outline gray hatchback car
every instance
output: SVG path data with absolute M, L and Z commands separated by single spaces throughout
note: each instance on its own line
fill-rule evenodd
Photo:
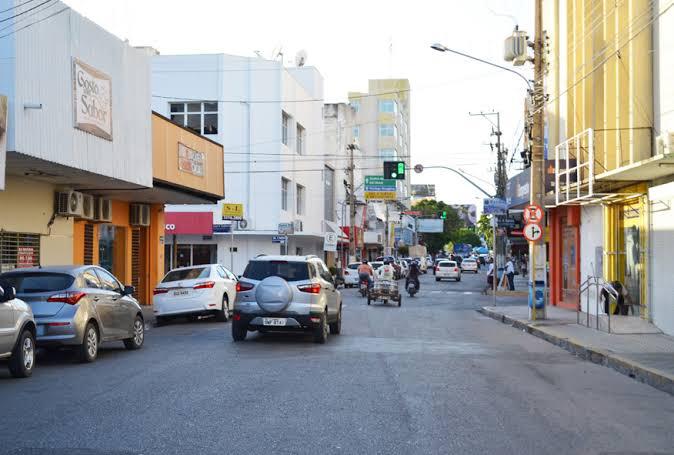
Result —
M 232 336 L 235 342 L 244 340 L 248 331 L 266 332 L 271 331 L 296 331 L 312 333 L 316 343 L 325 343 L 329 333 L 336 334 L 341 333 L 342 311 L 342 301 L 341 294 L 336 288 L 334 280 L 324 262 L 316 256 L 260 256 L 250 261 L 237 285 L 237 294 L 232 321 Z
M 101 267 L 88 265 L 84 266 L 60 266 L 38 267 L 16 270 L 2 274 L 0 278 L 14 286 L 18 297 L 30 305 L 35 318 L 37 334 L 37 346 L 49 347 L 68 346 L 76 348 L 79 359 L 83 362 L 92 362 L 96 359 L 100 343 L 106 341 L 122 340 L 126 348 L 133 350 L 141 348 L 144 341 L 144 322 L 141 307 L 133 296 L 134 289 L 130 286 L 122 286 L 114 276 Z
M 30 307 L 24 302 L 16 298 L 14 288 L 8 283 L 0 280 L 0 359 L 8 359 L 9 372 L 15 377 L 27 377 L 31 375 L 35 364 L 35 338 L 36 328 Z

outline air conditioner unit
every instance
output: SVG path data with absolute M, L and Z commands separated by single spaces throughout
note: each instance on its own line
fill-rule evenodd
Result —
M 99 222 L 103 222 L 108 223 L 112 222 L 112 202 L 110 199 L 100 198 L 95 199 L 95 208 L 94 219 Z
M 237 225 L 238 230 L 245 230 L 250 229 L 252 225 L 250 219 L 243 219 L 237 222 L 238 226 Z
M 82 214 L 81 218 L 90 220 L 94 218 L 95 210 L 95 199 L 93 195 L 83 194 Z
M 76 191 L 65 191 L 57 193 L 56 202 L 56 211 L 57 215 L 67 217 L 82 217 L 83 213 L 83 194 Z
M 294 220 L 293 224 L 295 233 L 296 232 L 302 232 L 303 230 L 303 224 L 301 220 Z
M 130 204 L 130 224 L 134 226 L 150 226 L 150 206 L 145 204 Z

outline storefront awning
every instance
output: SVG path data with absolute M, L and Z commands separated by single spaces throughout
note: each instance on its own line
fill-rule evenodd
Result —
M 326 232 L 331 232 L 337 234 L 339 240 L 343 240 L 348 241 L 348 237 L 342 229 L 337 223 L 328 220 L 324 220 L 325 224 L 325 228 Z
M 213 235 L 213 212 L 165 212 L 165 234 L 198 235 Z

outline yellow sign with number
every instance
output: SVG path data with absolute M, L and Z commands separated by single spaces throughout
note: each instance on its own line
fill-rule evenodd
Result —
M 239 220 L 239 221 L 243 219 L 243 204 L 227 203 L 222 204 L 222 220 Z
M 396 200 L 397 196 L 395 191 L 365 191 L 365 200 Z

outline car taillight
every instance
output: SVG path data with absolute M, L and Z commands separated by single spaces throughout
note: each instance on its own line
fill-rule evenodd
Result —
M 322 287 L 318 284 L 307 284 L 309 285 L 304 285 L 298 286 L 298 289 L 302 292 L 310 293 L 312 294 L 316 294 L 320 293 Z
M 168 289 L 166 288 L 155 288 L 153 291 L 153 295 L 163 294 L 168 293 Z
M 346 269 L 344 272 L 344 275 L 349 275 L 349 273 Z
M 72 305 L 77 304 L 86 294 L 85 292 L 77 291 L 68 291 L 50 296 L 47 300 L 49 302 L 57 302 L 66 303 Z
M 438 266 L 435 267 L 436 272 L 440 270 L 440 267 Z
M 454 272 L 458 272 L 459 270 L 456 266 L 454 269 Z
M 250 283 L 242 282 L 237 282 L 236 286 L 236 290 L 237 292 L 248 291 L 252 289 L 253 289 L 254 285 Z
M 195 284 L 193 287 L 193 289 L 209 289 L 214 287 L 215 286 L 215 282 L 213 281 L 206 281 L 208 282 L 203 282 Z

